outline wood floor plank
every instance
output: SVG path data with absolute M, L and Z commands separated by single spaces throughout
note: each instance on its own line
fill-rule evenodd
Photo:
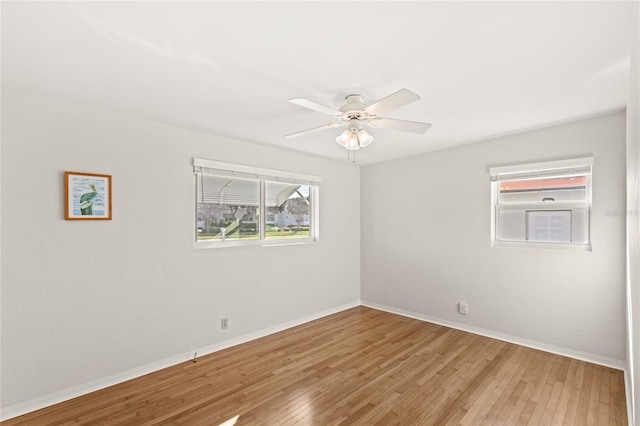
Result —
M 503 392 L 498 398 L 485 419 L 490 421 L 494 424 L 505 424 L 516 404 L 519 398 L 525 390 L 526 384 L 523 379 L 531 361 L 531 352 L 522 347 L 518 348 L 518 358 L 513 359 L 514 369 Z
M 570 360 L 567 364 L 566 374 L 564 376 L 561 393 L 557 404 L 557 408 L 553 416 L 551 424 L 556 425 L 561 425 L 563 422 L 566 414 L 576 375 L 578 360 Z M 608 389 L 607 391 L 607 399 L 608 397 Z
M 598 412 L 600 405 L 600 399 L 599 401 L 601 386 L 601 379 L 602 371 L 599 369 L 595 369 L 594 371 L 592 384 L 589 397 L 587 419 L 586 423 L 589 425 L 595 425 L 597 421 L 598 417 Z
M 627 423 L 623 372 L 364 307 L 358 307 L 209 355 L 41 410 L 1 423 L 6 426 L 21 425 L 217 425 L 237 417 L 237 425 L 511 425 L 581 424 L 622 425 Z
M 627 425 L 625 390 L 624 385 L 624 378 L 622 374 L 616 374 L 609 370 L 610 380 L 610 406 L 613 405 L 612 410 L 610 407 L 610 413 L 613 413 L 613 424 L 622 425 Z

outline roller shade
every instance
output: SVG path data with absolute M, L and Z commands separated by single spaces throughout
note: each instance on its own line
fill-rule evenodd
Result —
M 511 181 L 541 179 L 548 179 L 587 175 L 591 173 L 593 164 L 593 157 L 585 157 L 576 159 L 555 161 L 543 163 L 534 163 L 526 165 L 496 167 L 489 170 L 492 181 L 502 181 L 506 180 Z

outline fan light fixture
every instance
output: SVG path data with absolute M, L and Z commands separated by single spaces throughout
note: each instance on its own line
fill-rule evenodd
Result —
M 346 126 L 346 130 L 336 138 L 337 143 L 347 149 L 347 158 L 350 159 L 352 152 L 355 163 L 355 152 L 361 148 L 366 147 L 372 143 L 374 138 L 360 127 L 365 124 L 373 128 L 382 128 L 398 130 L 415 133 L 424 133 L 432 126 L 428 123 L 386 118 L 379 115 L 421 99 L 419 95 L 407 89 L 401 89 L 389 95 L 370 104 L 366 104 L 362 96 L 355 94 L 347 95 L 344 104 L 338 108 L 331 108 L 305 98 L 291 98 L 289 102 L 302 107 L 331 116 L 335 121 L 324 125 L 284 136 L 291 139 L 324 130 Z
M 359 128 L 358 120 L 354 119 L 349 121 L 348 128 L 339 135 L 336 139 L 336 142 L 348 150 L 353 151 L 363 148 L 371 144 L 374 138 L 363 129 Z

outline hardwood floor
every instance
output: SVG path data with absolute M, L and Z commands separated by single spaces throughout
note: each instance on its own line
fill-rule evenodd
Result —
M 216 425 L 238 416 L 236 425 L 280 425 L 284 424 L 345 425 L 560 425 L 627 425 L 623 372 L 364 307 L 358 307 L 276 334 L 200 358 L 196 363 L 188 362 L 2 423 L 6 425 L 149 425 L 153 424 Z

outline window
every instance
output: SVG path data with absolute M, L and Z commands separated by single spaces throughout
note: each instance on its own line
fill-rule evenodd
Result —
M 591 186 L 593 157 L 568 160 L 492 168 L 490 170 L 492 185 L 492 244 L 499 246 L 516 246 L 590 249 L 590 228 Z
M 245 166 L 194 158 L 194 171 L 196 180 L 195 227 L 196 248 L 205 248 L 244 245 L 270 245 L 292 243 L 311 242 L 318 240 L 318 200 L 320 177 Z

